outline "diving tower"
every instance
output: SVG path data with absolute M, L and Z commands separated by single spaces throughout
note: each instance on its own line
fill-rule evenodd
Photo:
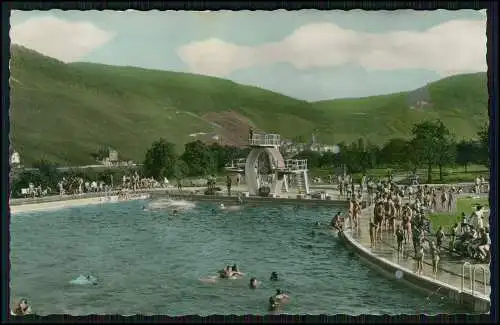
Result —
M 232 161 L 230 164 L 226 165 L 226 169 L 237 172 L 244 172 L 247 186 L 250 195 L 258 195 L 259 190 L 262 186 L 262 175 L 259 174 L 259 158 L 264 154 L 269 163 L 272 181 L 270 185 L 270 194 L 277 197 L 283 190 L 287 192 L 289 188 L 288 179 L 288 175 L 295 174 L 297 181 L 297 188 L 304 194 L 310 194 L 307 164 L 307 160 L 303 159 L 284 159 L 280 151 L 281 137 L 279 134 L 265 133 L 257 133 L 251 130 L 249 133 L 248 144 L 251 150 L 246 159 L 242 158 Z

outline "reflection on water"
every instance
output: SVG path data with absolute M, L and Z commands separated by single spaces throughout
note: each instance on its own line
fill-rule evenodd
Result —
M 170 209 L 158 208 L 158 202 L 131 201 L 47 212 L 14 215 L 11 220 L 11 292 L 13 298 L 26 297 L 32 302 L 34 312 L 41 314 L 66 313 L 75 315 L 96 314 L 166 314 L 173 315 L 196 314 L 266 314 L 269 296 L 278 288 L 289 291 L 291 299 L 283 312 L 294 314 L 414 314 L 425 303 L 426 313 L 449 313 L 458 312 L 455 307 L 440 299 L 426 301 L 425 296 L 410 290 L 395 279 L 387 279 L 372 271 L 342 245 L 326 226 L 336 211 L 331 208 L 297 208 L 290 206 L 247 206 L 235 211 L 222 211 L 217 204 L 191 203 L 190 208 L 175 213 Z M 216 283 L 202 283 L 200 278 L 216 275 L 217 271 L 235 262 L 246 276 L 241 279 L 232 280 L 217 279 Z M 71 280 L 89 273 L 98 279 L 97 285 L 85 286 L 68 284 Z M 247 285 L 250 277 L 255 277 L 262 282 L 257 290 L 250 290 Z M 280 276 L 279 282 L 269 282 L 269 274 L 276 270 Z M 157 204 L 157 209 L 143 209 L 151 204 Z

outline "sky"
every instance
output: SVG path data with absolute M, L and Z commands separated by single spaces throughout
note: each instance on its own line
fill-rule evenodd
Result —
M 22 45 L 65 62 L 81 61 L 193 73 L 229 79 L 238 83 L 256 86 L 308 101 L 372 96 L 416 89 L 434 81 L 456 74 L 486 71 L 486 12 L 470 10 L 450 11 L 443 10 L 429 11 L 400 10 L 394 11 L 324 11 L 312 10 L 290 11 L 132 11 L 71 11 L 52 10 L 48 11 L 11 11 L 11 43 Z

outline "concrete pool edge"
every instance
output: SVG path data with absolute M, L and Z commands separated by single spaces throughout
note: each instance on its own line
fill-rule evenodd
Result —
M 411 286 L 419 290 L 431 293 L 435 293 L 439 291 L 441 296 L 446 296 L 452 301 L 456 303 L 461 304 L 470 308 L 477 313 L 489 313 L 491 308 L 491 300 L 462 290 L 444 282 L 425 276 L 416 274 L 412 271 L 375 254 L 355 240 L 351 235 L 351 231 L 347 229 L 338 237 L 343 240 L 351 250 L 355 251 L 359 257 L 372 267 L 387 274 L 394 274 L 398 271 L 402 271 L 402 278 L 406 284 Z
M 93 205 L 102 204 L 124 202 L 134 200 L 148 199 L 149 195 L 147 194 L 139 194 L 126 199 L 120 199 L 117 195 L 107 196 L 100 196 L 81 198 L 66 198 L 58 200 L 52 200 L 45 202 L 36 202 L 25 204 L 10 205 L 10 214 L 13 215 L 23 213 L 50 211 L 75 207 Z
M 11 215 L 28 212 L 48 211 L 80 206 L 110 203 L 115 203 L 148 198 L 155 199 L 159 199 L 168 197 L 174 199 L 202 202 L 214 202 L 228 204 L 236 204 L 238 201 L 236 196 L 213 195 L 209 195 L 190 193 L 177 193 L 167 189 L 158 191 L 137 191 L 136 193 L 130 194 L 132 197 L 128 199 L 119 199 L 117 193 L 112 193 L 112 195 L 104 195 L 101 193 L 95 193 L 79 196 L 55 196 L 32 200 L 28 199 L 22 199 L 12 200 L 9 202 Z M 347 206 L 346 202 L 342 200 L 308 199 L 294 198 L 247 197 L 243 197 L 243 204 L 277 204 L 331 206 Z

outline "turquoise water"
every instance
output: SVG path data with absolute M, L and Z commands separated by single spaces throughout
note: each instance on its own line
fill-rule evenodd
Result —
M 291 299 L 281 312 L 293 314 L 414 314 L 418 311 L 434 314 L 459 312 L 456 307 L 438 298 L 426 299 L 426 295 L 411 290 L 394 278 L 383 277 L 368 267 L 354 254 L 346 248 L 326 226 L 337 209 L 284 206 L 248 206 L 239 211 L 211 211 L 216 205 L 198 204 L 190 210 L 174 215 L 168 210 L 143 211 L 146 200 L 74 208 L 48 212 L 18 214 L 11 217 L 11 298 L 28 297 L 35 312 L 42 315 L 65 313 L 75 315 L 100 314 L 160 314 L 177 315 L 196 314 L 200 315 L 221 314 L 267 314 L 268 299 L 278 288 L 288 291 Z M 202 283 L 200 278 L 212 275 L 226 265 L 236 263 L 246 275 L 243 279 L 231 280 L 220 279 L 214 284 Z M 99 284 L 95 286 L 73 285 L 68 282 L 87 272 L 99 279 Z M 248 289 L 248 280 L 252 276 L 263 282 L 257 290 Z M 272 270 L 279 273 L 280 281 L 271 283 L 268 279 Z

